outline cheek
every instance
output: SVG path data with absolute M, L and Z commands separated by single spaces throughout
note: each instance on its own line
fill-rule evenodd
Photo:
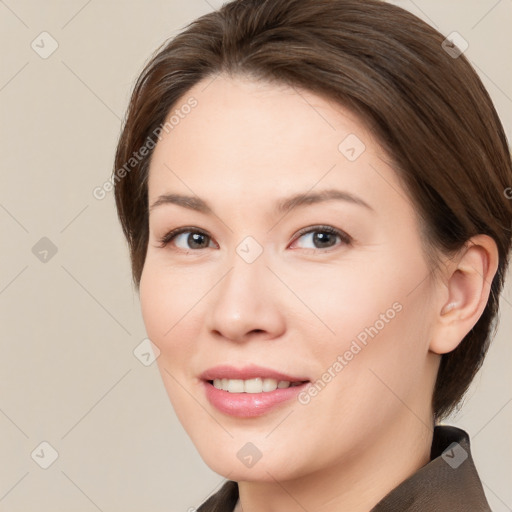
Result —
M 323 281 L 329 284 L 322 289 L 318 284 L 307 293 L 307 287 L 303 288 L 303 295 L 329 329 L 311 331 L 310 339 L 318 339 L 318 343 L 309 343 L 308 356 L 322 363 L 318 373 L 329 372 L 337 376 L 331 380 L 339 383 L 331 388 L 338 388 L 341 394 L 350 389 L 358 389 L 358 394 L 365 392 L 369 401 L 374 401 L 372 396 L 389 395 L 386 385 L 407 395 L 411 384 L 417 382 L 417 377 L 422 371 L 428 349 L 429 331 L 429 305 L 428 270 L 420 256 L 414 254 L 407 258 L 401 254 L 402 261 L 397 262 L 398 255 L 374 260 L 373 264 L 353 266 L 350 272 L 327 272 Z
M 199 331 L 203 323 L 199 317 L 202 310 L 200 302 L 207 290 L 206 285 L 202 284 L 195 273 L 185 271 L 181 273 L 154 262 L 149 258 L 141 277 L 139 292 L 142 315 L 148 337 L 160 349 L 160 355 L 157 360 L 161 370 L 165 368 L 173 375 L 180 376 L 180 381 L 184 378 L 191 378 L 190 362 L 198 351 L 197 343 L 201 338 Z M 163 373 L 167 388 L 172 384 L 172 379 L 168 383 Z
M 375 326 L 379 332 L 387 329 L 388 325 L 394 322 L 403 306 L 405 297 L 408 291 L 407 283 L 412 273 L 404 275 L 403 270 L 398 274 L 393 263 L 389 266 L 384 260 L 369 262 L 346 261 L 340 268 L 330 267 L 319 268 L 314 271 L 303 272 L 300 276 L 295 276 L 294 289 L 311 313 L 306 312 L 307 316 L 312 318 L 312 328 L 316 315 L 316 338 L 320 337 L 321 353 L 329 353 L 329 348 L 336 350 L 343 349 L 348 342 L 358 336 L 362 341 L 369 337 L 368 330 Z
M 190 400 L 190 394 L 184 390 L 189 388 L 192 377 L 190 362 L 197 351 L 194 340 L 198 339 L 197 333 L 193 332 L 200 323 L 193 319 L 194 310 L 192 306 L 197 300 L 190 294 L 184 295 L 182 290 L 170 272 L 162 272 L 157 265 L 152 267 L 151 263 L 145 267 L 141 278 L 139 290 L 142 314 L 147 334 L 150 339 L 161 351 L 156 361 L 164 386 L 177 416 L 184 425 L 189 425 L 190 415 L 195 421 L 194 402 Z
M 186 322 L 180 319 L 186 314 L 184 310 L 183 292 L 172 278 L 170 273 L 163 272 L 149 260 L 146 264 L 141 277 L 139 294 L 140 298 L 142 315 L 148 336 L 159 348 L 163 357 L 172 347 L 175 334 Z
M 314 381 L 315 395 L 303 396 L 299 406 L 301 427 L 314 429 L 319 438 L 329 437 L 340 446 L 344 445 L 348 433 L 356 447 L 361 442 L 370 442 L 378 434 L 376 426 L 389 424 L 397 417 L 409 416 L 408 411 L 420 411 L 418 398 L 425 394 L 423 375 L 425 358 L 424 341 L 411 337 L 417 334 L 420 316 L 414 306 L 408 303 L 386 313 L 386 309 L 376 309 L 374 304 L 363 311 L 361 307 L 354 309 L 354 315 L 340 318 L 335 326 L 337 338 L 326 339 L 307 355 L 309 360 L 321 362 Z M 382 312 L 386 315 L 387 323 L 374 314 Z M 345 450 L 350 454 L 352 447 L 348 443 Z M 340 425 L 339 429 L 333 432 L 333 425 Z
M 148 336 L 156 343 L 162 336 L 165 333 L 164 320 L 166 318 L 165 311 L 170 310 L 172 299 L 168 294 L 164 293 L 165 288 L 159 279 L 150 262 L 146 261 L 141 277 L 139 289 L 139 294 L 142 314 Z

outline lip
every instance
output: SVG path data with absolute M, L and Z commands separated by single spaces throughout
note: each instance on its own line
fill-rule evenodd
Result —
M 275 370 L 268 368 L 252 364 L 239 369 L 229 365 L 221 365 L 210 368 L 203 372 L 200 376 L 201 379 L 205 381 L 212 381 L 217 378 L 238 379 L 245 380 L 259 377 L 262 378 L 272 378 L 279 381 L 301 382 L 310 380 L 307 377 L 291 376 Z
M 273 391 L 257 393 L 233 393 L 215 388 L 209 381 L 202 381 L 208 401 L 217 409 L 224 414 L 241 418 L 247 418 L 260 416 L 296 397 L 305 387 L 310 385 L 310 381 L 297 386 L 285 388 L 279 388 Z
M 246 418 L 260 416 L 296 397 L 311 382 L 307 378 L 288 375 L 278 371 L 256 365 L 251 365 L 239 368 L 227 365 L 211 367 L 200 375 L 206 396 L 209 402 L 222 413 L 235 417 Z M 278 388 L 273 391 L 257 393 L 233 393 L 215 388 L 210 381 L 221 378 L 246 380 L 259 377 L 264 378 L 272 378 L 278 381 L 303 382 L 299 385 L 286 388 Z

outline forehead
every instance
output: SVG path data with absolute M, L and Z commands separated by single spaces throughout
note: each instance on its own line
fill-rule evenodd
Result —
M 149 196 L 154 197 L 166 188 L 181 192 L 208 195 L 221 191 L 225 194 L 242 194 L 246 197 L 300 191 L 316 187 L 331 187 L 343 185 L 345 189 L 379 193 L 376 186 L 376 171 L 394 174 L 385 164 L 386 156 L 371 131 L 349 110 L 329 99 L 304 90 L 286 86 L 254 81 L 241 77 L 231 78 L 220 75 L 202 81 L 189 90 L 173 107 L 167 118 L 170 130 L 164 133 L 153 152 L 149 177 Z M 387 179 L 393 181 L 394 177 L 390 174 Z

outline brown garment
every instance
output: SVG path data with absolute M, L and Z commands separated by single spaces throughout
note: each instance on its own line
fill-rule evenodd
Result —
M 453 426 L 435 426 L 429 462 L 387 494 L 369 512 L 492 512 L 486 499 L 483 488 L 471 455 L 469 436 L 465 431 Z M 199 507 L 196 512 L 232 512 L 239 498 L 238 485 L 236 481 L 226 481 L 222 488 Z

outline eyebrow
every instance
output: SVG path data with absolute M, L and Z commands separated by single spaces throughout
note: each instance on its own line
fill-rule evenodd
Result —
M 370 205 L 361 198 L 349 192 L 335 189 L 327 189 L 322 191 L 313 193 L 309 192 L 305 193 L 300 193 L 281 199 L 277 202 L 274 210 L 276 214 L 284 214 L 296 207 L 300 207 L 334 200 L 343 201 L 362 206 L 373 212 L 376 212 Z M 212 214 L 213 210 L 207 202 L 196 196 L 190 196 L 178 194 L 165 194 L 159 196 L 149 209 L 150 211 L 159 206 L 165 204 L 173 204 L 206 214 Z

